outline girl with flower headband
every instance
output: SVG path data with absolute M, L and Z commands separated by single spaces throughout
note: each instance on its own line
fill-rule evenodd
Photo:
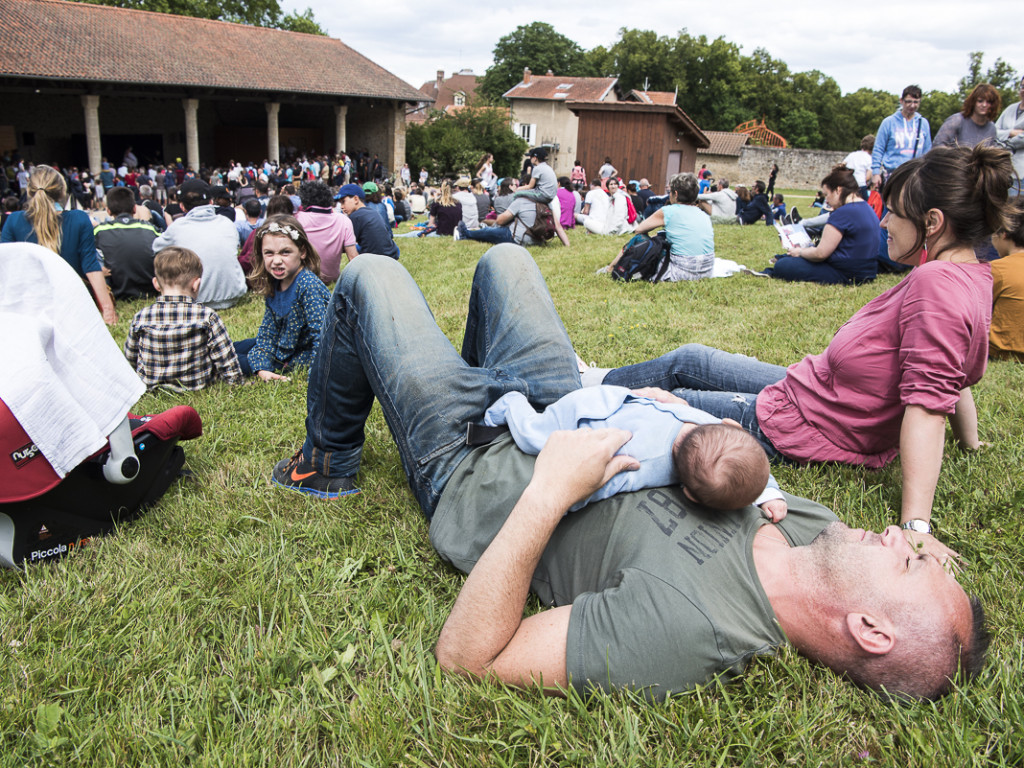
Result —
M 264 296 L 266 304 L 265 314 L 256 338 L 236 342 L 235 347 L 243 373 L 248 376 L 255 374 L 265 381 L 289 379 L 279 373 L 301 365 L 310 365 L 318 346 L 330 294 L 319 277 L 320 259 L 300 223 L 291 215 L 270 216 L 255 232 L 251 280 L 254 292 Z

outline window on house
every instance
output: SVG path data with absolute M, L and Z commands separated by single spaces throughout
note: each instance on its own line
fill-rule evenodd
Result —
M 464 92 L 459 91 L 454 94 L 454 102 L 453 102 L 455 106 L 464 106 L 466 102 L 466 97 Z
M 529 144 L 532 145 L 535 143 L 536 129 L 537 128 L 536 124 L 530 124 L 516 123 L 514 126 L 514 131 Z

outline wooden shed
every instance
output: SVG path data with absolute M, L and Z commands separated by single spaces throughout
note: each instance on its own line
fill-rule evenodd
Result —
M 565 105 L 579 118 L 577 155 L 586 169 L 597 169 L 608 156 L 625 180 L 647 178 L 656 192 L 660 194 L 671 175 L 694 168 L 697 150 L 711 145 L 709 139 L 686 113 L 674 104 L 647 103 L 626 100 L 612 103 L 570 102 Z

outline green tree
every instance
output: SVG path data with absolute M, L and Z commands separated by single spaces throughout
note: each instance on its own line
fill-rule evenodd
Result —
M 934 90 L 922 93 L 920 113 L 928 119 L 933 138 L 938 131 L 943 122 L 949 117 L 962 109 L 963 98 L 956 94 Z
M 600 77 L 606 77 L 615 76 L 617 72 L 614 56 L 611 50 L 600 45 L 584 53 L 587 69 L 593 76 Z
M 740 95 L 740 101 L 746 112 L 745 120 L 764 118 L 770 129 L 779 131 L 781 119 L 796 107 L 788 67 L 784 62 L 774 59 L 765 48 L 756 48 L 750 57 L 742 57 L 741 62 L 742 77 Z
M 681 106 L 699 125 L 708 129 L 730 131 L 737 125 L 750 117 L 740 98 L 742 77 L 740 48 L 720 37 L 709 42 L 705 36 L 692 37 L 683 30 L 677 36 L 674 42 L 673 56 L 680 62 L 680 75 L 676 84 L 680 90 L 676 100 Z
M 680 64 L 673 59 L 674 41 L 653 31 L 621 28 L 619 39 L 608 52 L 610 59 L 601 74 L 617 74 L 619 87 L 624 91 L 635 89 L 657 91 L 673 91 L 680 74 Z
M 860 139 L 869 134 L 874 135 L 883 119 L 894 112 L 898 103 L 898 98 L 893 94 L 884 91 L 863 88 L 843 96 L 839 105 L 839 120 L 846 125 L 847 143 L 838 148 L 854 150 L 859 147 Z
M 982 83 L 991 83 L 1000 93 L 1004 106 L 1017 101 L 1017 87 L 1019 80 L 1015 69 L 998 57 L 995 62 L 983 75 L 982 70 L 984 53 L 979 51 L 969 53 L 969 61 L 968 74 L 958 82 L 957 95 L 961 101 L 969 95 L 973 88 Z
M 798 107 L 783 115 L 776 125 L 775 130 L 786 138 L 790 146 L 796 148 L 819 148 L 822 143 L 822 138 L 818 114 L 803 107 Z
M 291 12 L 283 16 L 277 26 L 284 30 L 296 32 L 326 36 L 327 32 L 320 25 L 315 19 L 311 8 L 307 7 L 305 11 L 301 13 L 297 12 Z
M 655 31 L 620 28 L 618 40 L 610 48 L 598 47 L 586 53 L 592 71 L 600 75 L 618 75 L 618 86 L 624 91 L 635 89 L 677 93 L 677 104 L 702 127 L 713 130 L 728 130 L 745 118 L 740 116 L 745 113 L 738 100 L 738 85 L 741 75 L 739 64 L 740 48 L 721 37 L 709 42 L 705 36 L 692 37 L 684 28 L 673 37 L 658 35 Z
M 506 110 L 493 107 L 465 107 L 450 115 L 434 110 L 426 123 L 408 125 L 406 137 L 406 156 L 411 167 L 426 167 L 432 177 L 472 173 L 479 159 L 486 153 L 494 154 L 494 169 L 499 176 L 516 175 L 528 144 L 510 129 Z
M 508 90 L 522 79 L 524 68 L 529 67 L 533 73 L 543 75 L 550 69 L 555 74 L 567 76 L 587 76 L 593 74 L 587 58 L 581 47 L 575 42 L 555 31 L 553 26 L 540 21 L 519 27 L 511 33 L 500 38 L 494 49 L 494 62 L 482 79 L 477 93 L 495 103 Z
M 201 18 L 242 23 L 258 26 L 279 28 L 324 35 L 324 31 L 314 19 L 310 7 L 303 13 L 290 13 L 283 16 L 278 0 L 84 0 L 90 3 Z

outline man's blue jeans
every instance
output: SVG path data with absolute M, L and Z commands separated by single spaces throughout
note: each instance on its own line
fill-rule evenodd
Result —
M 508 226 L 499 226 L 483 227 L 479 229 L 473 230 L 468 229 L 463 222 L 459 222 L 458 227 L 461 238 L 496 244 L 507 243 L 511 243 L 515 241 Z
M 719 418 L 732 418 L 758 440 L 771 459 L 781 456 L 761 430 L 756 415 L 756 398 L 762 389 L 785 378 L 786 368 L 762 362 L 744 355 L 729 353 L 699 344 L 689 344 L 680 347 L 656 359 L 611 370 L 604 378 L 603 384 L 624 386 L 633 389 L 651 386 L 671 391 L 686 400 L 691 406 L 705 411 Z
M 471 449 L 465 441 L 467 422 L 480 423 L 487 407 L 510 390 L 524 393 L 535 406 L 542 408 L 581 386 L 573 348 L 534 259 L 520 246 L 505 244 L 492 247 L 479 261 L 474 278 L 461 356 L 438 327 L 420 289 L 402 265 L 389 258 L 371 254 L 358 255 L 342 272 L 329 307 L 319 350 L 310 370 L 307 398 L 306 439 L 302 451 L 320 473 L 332 477 L 352 476 L 359 471 L 366 419 L 376 396 L 395 440 L 413 493 L 427 517 L 431 516 L 451 474 Z

